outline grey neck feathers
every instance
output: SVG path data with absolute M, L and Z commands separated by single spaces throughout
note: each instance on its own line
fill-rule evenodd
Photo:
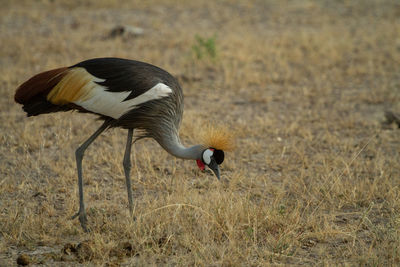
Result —
M 164 140 L 160 144 L 166 151 L 176 157 L 184 159 L 192 159 L 194 160 L 201 159 L 203 150 L 205 149 L 203 146 L 199 145 L 192 146 L 187 148 L 182 145 L 179 139 L 180 138 L 176 136 L 170 139 Z

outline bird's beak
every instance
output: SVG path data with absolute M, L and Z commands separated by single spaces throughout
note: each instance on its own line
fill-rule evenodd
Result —
M 208 166 L 214 173 L 218 179 L 219 181 L 220 179 L 220 171 L 219 166 L 213 158 Z

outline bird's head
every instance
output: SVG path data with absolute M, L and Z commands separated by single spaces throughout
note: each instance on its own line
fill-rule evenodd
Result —
M 204 132 L 202 137 L 203 141 L 203 145 L 204 149 L 201 154 L 201 158 L 197 159 L 197 163 L 198 167 L 203 171 L 207 165 L 214 173 L 220 180 L 220 170 L 219 166 L 224 160 L 225 155 L 223 151 L 229 151 L 234 149 L 234 145 L 233 136 L 231 132 L 226 128 L 219 127 L 219 128 L 208 126 Z
M 202 152 L 202 156 L 201 159 L 197 159 L 197 164 L 200 169 L 204 171 L 206 165 L 207 166 L 214 172 L 218 179 L 220 179 L 220 171 L 219 166 L 224 160 L 224 154 L 223 150 L 219 150 L 211 147 L 206 149 Z

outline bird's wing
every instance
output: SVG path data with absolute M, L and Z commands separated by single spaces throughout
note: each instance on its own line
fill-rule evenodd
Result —
M 176 80 L 164 70 L 146 63 L 129 60 L 113 58 L 102 58 L 84 61 L 68 68 L 62 68 L 49 71 L 38 74 L 27 81 L 18 88 L 14 99 L 19 103 L 24 104 L 32 114 L 46 113 L 61 109 L 71 104 L 78 106 L 77 108 L 116 119 L 133 109 L 146 102 L 168 96 L 176 86 L 175 84 Z
M 153 100 L 168 96 L 172 91 L 175 80 L 169 73 L 157 67 L 146 63 L 130 60 L 114 58 L 100 58 L 81 62 L 69 68 L 69 72 L 53 90 L 49 93 L 48 98 L 52 103 L 65 102 L 71 102 L 89 111 L 111 117 L 117 119 L 127 112 L 143 103 Z M 63 87 L 63 82 L 65 82 L 66 89 L 57 90 L 57 86 Z
M 21 85 L 17 90 L 15 96 L 15 101 L 22 104 L 29 115 L 34 115 L 76 108 L 117 119 L 131 110 L 146 102 L 159 99 L 167 96 L 175 90 L 180 90 L 177 81 L 167 72 L 155 66 L 145 63 L 131 60 L 114 58 L 100 58 L 84 61 L 75 65 L 39 73 Z
M 95 77 L 104 81 L 97 81 L 97 83 L 107 88 L 107 91 L 114 92 L 130 92 L 127 100 L 134 98 L 144 93 L 159 83 L 163 83 L 169 85 L 175 82 L 175 79 L 167 72 L 153 65 L 147 63 L 131 60 L 116 58 L 98 58 L 96 59 L 86 60 L 71 67 L 71 68 L 80 67 L 85 69 L 89 73 Z

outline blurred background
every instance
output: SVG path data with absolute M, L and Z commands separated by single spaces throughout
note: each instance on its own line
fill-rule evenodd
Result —
M 394 0 L 314 1 L 308 0 L 200 1 L 38 0 L 2 1 L 0 11 L 0 116 L 0 266 L 14 264 L 23 255 L 28 263 L 79 265 L 91 263 L 97 265 L 199 265 L 226 266 L 279 264 L 332 265 L 396 265 L 400 262 L 399 133 L 400 91 L 400 3 Z M 78 221 L 68 220 L 78 206 L 74 151 L 99 125 L 93 115 L 70 112 L 27 118 L 13 98 L 16 87 L 38 72 L 73 64 L 95 57 L 120 57 L 143 61 L 162 67 L 178 78 L 185 94 L 185 110 L 181 134 L 186 145 L 198 142 L 198 134 L 207 123 L 228 127 L 236 136 L 237 149 L 227 154 L 222 170 L 222 181 L 218 182 L 210 173 L 199 172 L 195 163 L 173 159 L 151 139 L 136 143 L 133 175 L 137 220 L 133 222 L 128 216 L 122 162 L 126 132 L 120 129 L 113 129 L 102 135 L 88 151 L 83 164 L 86 200 L 92 233 L 82 233 Z

